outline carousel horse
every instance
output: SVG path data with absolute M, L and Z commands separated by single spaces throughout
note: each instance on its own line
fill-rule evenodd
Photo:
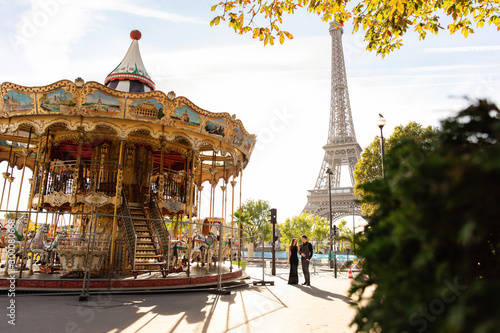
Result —
M 207 247 L 206 245 L 205 238 L 202 234 L 197 234 L 193 236 L 192 241 L 192 250 L 191 252 L 192 256 L 192 260 L 191 262 L 197 261 L 198 265 L 199 265 L 200 260 L 196 259 L 200 258 L 202 262 L 202 266 L 204 266 L 204 253 Z
M 208 273 L 211 267 L 213 262 L 212 258 L 218 243 L 218 237 L 215 235 L 218 231 L 218 225 L 212 225 L 209 235 L 206 236 L 202 235 L 196 235 L 192 242 L 196 241 L 195 245 L 201 246 L 202 254 L 202 266 L 204 262 L 207 264 L 207 268 L 206 272 Z
M 2 226 L 1 228 L 0 235 L 0 259 L 1 260 L 3 248 L 7 246 L 8 245 L 7 240 L 7 238 L 9 233 L 7 228 Z M 0 267 L 2 268 L 4 267 L 2 263 L 0 262 Z
M 49 243 L 48 239 L 44 241 L 44 248 L 47 253 L 50 264 L 51 266 L 57 255 L 57 247 L 62 238 L 66 238 L 68 234 L 65 230 L 60 230 L 57 234 L 55 238 L 50 242 Z
M 225 245 L 225 246 L 223 250 L 223 260 L 227 260 L 229 257 L 229 260 L 233 260 L 233 258 L 231 258 L 231 250 L 233 255 L 237 252 L 236 248 L 237 249 L 238 242 L 237 241 L 234 237 L 230 237 L 226 240 Z M 232 247 L 232 251 L 231 249 Z
M 48 232 L 49 227 L 45 224 L 44 224 L 40 226 L 40 227 L 37 231 L 34 237 L 31 241 L 29 245 L 29 251 L 32 255 L 32 261 L 36 255 L 38 255 L 42 264 L 46 263 L 46 262 L 48 258 L 48 254 L 45 248 L 44 240 Z
M 2 242 L 5 248 L 9 246 L 9 238 L 12 238 L 10 235 L 13 234 L 13 241 L 14 251 L 15 252 L 11 253 L 17 257 L 19 251 L 21 250 L 23 238 L 23 233 L 24 227 L 27 222 L 28 218 L 28 214 L 22 214 L 15 222 L 14 227 L 8 230 L 8 225 L 6 222 L 5 227 L 7 228 L 5 236 L 3 231 L 2 234 Z M 5 264 L 4 267 L 4 275 L 7 275 L 9 266 Z
M 171 243 L 171 247 L 170 249 L 172 254 L 171 257 L 171 261 L 170 261 L 173 269 L 176 270 L 183 269 L 181 268 L 182 260 L 178 259 L 184 257 L 187 250 L 187 243 L 185 240 L 181 239 L 182 240 L 172 240 Z

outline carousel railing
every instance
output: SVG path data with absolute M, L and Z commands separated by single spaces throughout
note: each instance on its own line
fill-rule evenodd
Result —
M 89 268 L 93 271 L 98 271 L 103 267 L 105 260 L 109 253 L 111 241 L 111 234 L 101 233 L 96 233 L 76 231 L 64 231 L 62 236 L 59 239 L 56 250 L 59 256 L 62 270 L 65 271 L 84 271 L 87 266 L 87 262 L 90 258 L 92 264 Z
M 84 194 L 90 192 L 102 192 L 108 195 L 115 195 L 116 187 L 116 180 L 118 172 L 118 165 L 116 161 L 82 161 L 80 168 L 78 192 Z
M 151 221 L 156 237 L 159 241 L 160 246 L 164 262 L 168 265 L 169 251 L 169 240 L 170 236 L 168 231 L 163 220 L 162 214 L 160 209 L 159 209 L 155 193 L 151 193 L 149 200 L 149 213 Z
M 125 191 L 122 191 L 123 200 L 123 204 L 121 206 L 120 210 L 122 222 L 124 229 L 125 238 L 126 238 L 130 261 L 131 261 L 132 270 L 135 270 L 135 260 L 137 245 L 137 235 L 132 218 L 128 201 L 126 196 Z
M 101 252 L 109 252 L 111 239 L 111 234 L 101 233 L 97 233 L 94 235 L 87 232 L 71 231 L 65 231 L 63 236 L 61 237 L 57 246 L 58 250 L 68 249 L 75 250 L 87 250 L 90 241 L 90 248 L 94 247 L 94 252 L 98 251 Z
M 187 187 L 186 184 L 186 180 L 181 176 L 177 174 L 173 174 L 172 176 L 164 176 L 164 186 L 163 195 L 160 195 L 160 179 L 161 175 L 157 176 L 154 182 L 151 182 L 150 188 L 153 193 L 158 196 L 159 200 L 167 201 L 173 199 L 181 203 L 185 204 L 187 195 L 186 194 Z
M 70 195 L 72 192 L 72 187 L 75 169 L 76 161 L 72 160 L 70 161 L 53 161 L 48 164 L 48 169 L 46 181 L 45 195 L 49 195 L 55 192 L 62 192 L 65 194 Z M 37 188 L 39 185 L 39 181 L 43 172 L 37 178 Z
M 73 182 L 75 177 L 75 173 L 78 172 L 77 194 L 86 194 L 90 192 L 101 192 L 107 195 L 113 196 L 116 192 L 116 181 L 118 170 L 116 161 L 81 161 L 79 167 L 73 159 L 67 161 L 54 161 L 49 163 L 46 181 L 46 186 L 44 195 L 49 195 L 55 192 L 61 192 L 67 195 L 72 195 Z M 44 171 L 37 175 L 35 182 L 35 193 L 39 191 L 40 181 Z

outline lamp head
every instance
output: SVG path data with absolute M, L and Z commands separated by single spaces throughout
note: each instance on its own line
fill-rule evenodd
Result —
M 376 121 L 376 125 L 381 129 L 383 128 L 386 123 L 386 119 L 379 113 L 379 116 Z
M 327 168 L 326 173 L 330 175 L 334 174 L 333 173 L 331 169 L 329 168 Z

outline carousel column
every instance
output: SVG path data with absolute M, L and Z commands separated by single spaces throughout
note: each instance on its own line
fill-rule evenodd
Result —
M 29 148 L 31 142 L 32 128 L 30 128 L 27 147 L 26 149 L 23 149 L 23 153 L 24 157 L 22 173 L 21 178 L 16 206 L 16 212 L 18 211 L 19 205 L 20 200 L 22 191 L 22 187 L 24 179 L 25 172 L 27 159 L 32 152 Z
M 100 158 L 100 164 L 98 181 L 97 186 L 95 190 L 97 192 L 102 188 L 101 184 L 106 182 L 108 170 L 106 170 L 106 163 L 109 151 L 109 147 L 110 147 L 108 143 L 104 143 L 100 148 L 100 153 L 101 151 Z
M 220 186 L 220 187 L 222 191 L 222 210 L 221 215 L 222 213 L 222 218 L 220 226 L 220 236 L 222 240 L 222 234 L 224 230 L 223 225 L 224 227 L 225 221 L 225 217 L 226 219 L 225 212 L 225 203 L 226 205 L 225 199 L 226 187 L 227 189 L 226 183 L 224 177 L 223 178 L 223 185 Z M 222 258 L 223 258 L 224 252 L 223 244 L 221 244 L 220 249 L 223 249 L 219 251 L 219 259 Z M 221 243 L 223 242 L 220 240 Z M 221 260 L 218 261 L 221 262 Z
M 188 261 L 187 274 L 188 278 L 190 275 L 191 259 L 190 261 L 191 255 L 191 248 L 192 228 L 193 206 L 194 194 L 195 196 L 194 189 L 194 179 L 195 181 L 194 172 L 194 168 L 195 154 L 193 150 L 191 158 L 191 166 L 189 176 L 189 219 L 188 236 L 187 245 L 188 255 L 187 254 Z
M 83 133 L 80 133 L 79 138 L 78 150 L 77 154 L 77 158 L 74 171 L 73 178 L 72 188 L 70 202 L 70 206 L 74 208 L 77 204 L 77 194 L 79 189 L 78 186 L 81 168 L 81 157 L 83 142 Z
M 47 159 L 50 158 L 50 155 L 52 147 L 52 143 L 50 139 L 50 133 L 48 130 L 46 139 L 45 152 L 43 162 L 41 162 L 41 166 L 42 176 L 40 182 L 36 211 L 35 228 L 34 228 L 36 232 L 37 228 L 38 220 L 40 210 L 43 203 L 43 196 L 45 193 L 47 175 L 48 175 L 48 165 Z M 31 260 L 28 275 L 33 275 L 33 260 Z M 48 212 L 47 215 L 48 217 Z
M 234 179 L 234 172 L 233 174 L 233 179 L 230 183 L 232 187 L 232 201 L 231 220 L 231 233 L 230 252 L 230 270 L 232 273 L 233 254 L 233 250 L 234 234 L 234 228 L 233 230 L 234 224 L 234 207 L 235 191 L 235 187 L 237 183 Z M 238 242 L 241 243 L 241 240 Z
M 201 218 L 201 201 L 203 188 L 202 184 L 203 180 L 203 161 L 200 157 L 200 166 L 199 175 L 200 173 L 199 182 L 198 192 L 197 209 L 197 215 L 199 221 Z
M 16 156 L 13 164 L 13 166 L 12 164 L 10 175 L 7 179 L 9 183 L 9 187 L 8 191 L 7 198 L 6 210 L 8 211 L 9 207 L 9 202 L 11 189 L 12 183 L 15 179 L 16 178 L 12 176 L 13 174 L 14 165 L 17 163 L 17 158 Z M 9 265 L 7 264 L 8 260 L 7 259 L 9 257 L 6 257 L 6 260 L 5 269 L 3 275 L 4 276 L 8 276 L 8 269 Z M 5 219 L 7 222 L 7 212 L 5 215 Z M 14 218 L 16 217 L 14 214 Z
M 4 178 L 4 182 L 2 190 L 2 194 L 0 202 L 0 211 L 2 207 L 5 190 L 7 179 L 10 175 L 10 173 L 8 173 L 9 163 L 11 157 L 12 149 L 12 145 L 10 146 L 9 155 L 7 162 L 6 171 L 3 173 L 2 174 Z M 0 248 L 0 263 L 1 261 L 2 252 L 3 248 Z
M 2 190 L 2 194 L 0 202 L 0 209 L 2 208 L 4 195 L 5 191 L 6 183 L 8 178 L 11 174 L 8 172 L 9 164 L 12 152 L 12 146 L 10 146 L 9 154 L 9 158 L 7 159 L 7 163 L 6 170 L 2 175 L 4 178 L 4 182 Z
M 164 196 L 165 186 L 164 165 L 165 144 L 162 140 L 161 144 L 160 159 L 160 169 L 158 183 L 158 199 L 163 200 Z
M 38 199 L 39 204 L 37 208 L 37 211 L 40 207 L 40 206 L 44 204 L 44 197 L 46 192 L 48 181 L 48 177 L 50 170 L 50 162 L 49 162 L 53 144 L 53 141 L 49 134 L 47 136 L 47 143 L 46 152 L 44 157 L 42 178 L 40 188 L 39 201 Z
M 36 184 L 36 176 L 38 172 L 38 157 L 41 152 L 41 137 L 38 146 L 38 150 L 35 156 L 34 161 L 34 167 L 33 176 L 30 182 L 30 191 L 28 199 L 27 209 L 28 213 L 26 231 L 26 235 L 28 234 L 30 223 L 33 197 Z M 26 250 L 27 237 L 23 237 L 23 241 L 21 261 L 21 269 L 24 264 L 24 259 L 26 255 Z M 19 273 L 19 278 L 22 278 L 22 268 Z M 26 153 L 28 153 L 29 149 L 29 143 L 28 145 Z M 31 153 L 27 154 L 28 156 Z M 26 165 L 26 160 L 25 163 Z
M 210 183 L 210 187 L 209 202 L 209 219 L 213 218 L 212 217 L 212 207 L 213 189 L 213 182 L 212 177 L 209 182 Z
M 124 143 L 123 139 L 120 143 L 118 163 L 118 169 L 116 181 L 114 211 L 112 233 L 112 237 L 110 251 L 110 267 L 114 267 L 115 253 L 115 246 L 117 234 L 118 224 L 118 220 L 117 216 L 118 208 L 122 203 L 122 198 L 121 194 L 123 186 L 123 168 L 122 163 L 124 147 Z
M 9 207 L 10 195 L 12 183 L 15 179 L 15 177 L 13 177 L 13 171 L 14 167 L 17 162 L 17 156 L 14 156 L 14 161 L 11 167 L 11 170 L 10 175 L 7 179 L 9 183 L 9 185 L 7 197 L 6 210 L 9 210 Z
M 30 128 L 29 136 L 28 139 L 27 148 L 23 149 L 23 153 L 24 157 L 22 173 L 20 182 L 19 187 L 18 195 L 15 212 L 16 212 L 16 214 L 15 216 L 17 220 L 17 212 L 19 208 L 19 204 L 21 196 L 26 166 L 26 163 L 29 156 L 33 152 L 29 148 L 31 142 L 32 128 Z M 22 225 L 21 230 L 23 230 L 23 237 L 21 245 L 20 252 L 23 253 L 25 252 L 23 245 L 25 246 L 26 245 L 26 241 L 28 229 L 24 232 L 24 225 L 23 227 Z M 21 262 L 20 271 L 22 271 L 23 259 L 22 255 L 21 257 Z

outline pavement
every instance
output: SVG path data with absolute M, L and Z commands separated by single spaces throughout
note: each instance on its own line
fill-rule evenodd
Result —
M 330 270 L 320 270 L 311 276 L 311 287 L 287 284 L 288 273 L 286 269 L 278 269 L 277 276 L 265 276 L 265 281 L 275 281 L 275 286 L 248 286 L 233 288 L 231 295 L 214 295 L 203 291 L 167 293 L 115 294 L 91 295 L 89 302 L 79 302 L 77 295 L 49 296 L 19 295 L 12 297 L 0 296 L 0 332 L 94 332 L 245 332 L 316 332 L 341 333 L 354 331 L 349 325 L 355 313 L 346 294 L 351 282 L 346 273 L 341 273 L 336 280 Z M 262 280 L 262 267 L 247 267 L 246 271 L 255 280 Z M 9 324 L 8 309 L 11 299 L 15 300 L 15 326 Z M 298 282 L 304 282 L 301 274 Z

